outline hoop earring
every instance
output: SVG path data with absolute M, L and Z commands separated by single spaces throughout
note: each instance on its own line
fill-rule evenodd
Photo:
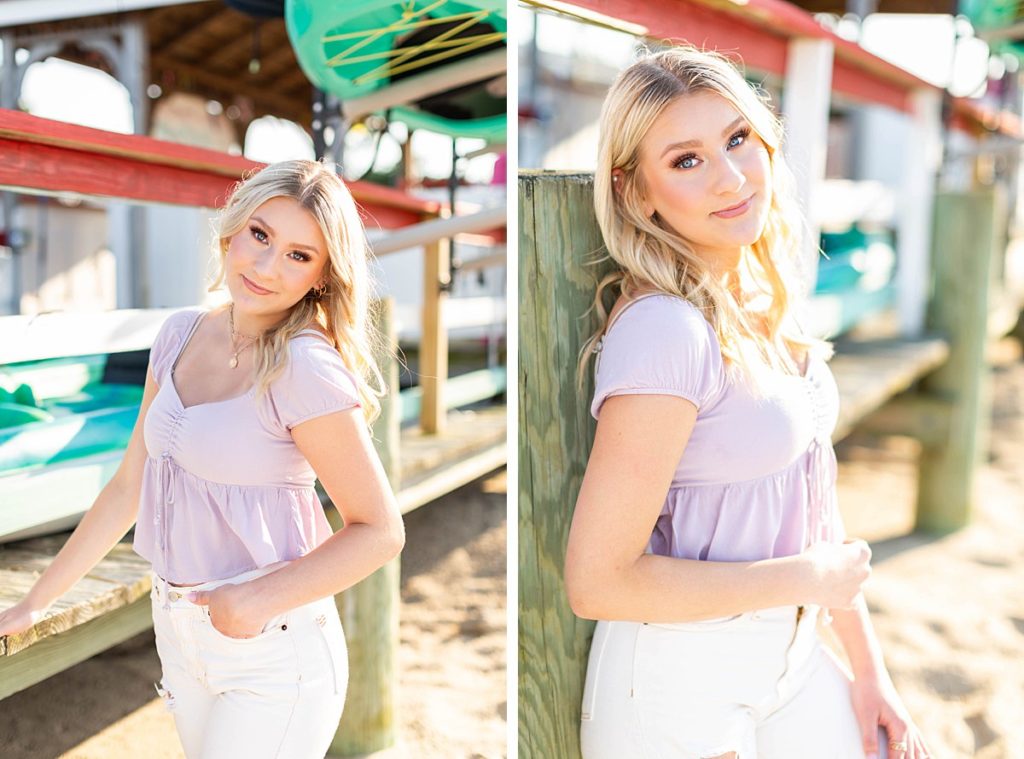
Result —
M 319 288 L 314 288 L 310 290 L 308 294 L 315 298 L 319 299 L 323 297 L 327 290 L 327 284 L 325 283 Z

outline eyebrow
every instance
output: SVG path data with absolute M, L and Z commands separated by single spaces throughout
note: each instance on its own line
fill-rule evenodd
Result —
M 316 247 L 295 243 L 290 243 L 289 247 L 305 250 L 319 255 L 319 251 Z M 249 218 L 258 222 L 267 228 L 268 231 L 272 234 L 276 234 L 273 228 L 263 219 L 254 215 Z
M 674 143 L 667 146 L 662 152 L 660 158 L 672 150 L 693 147 L 702 147 L 703 143 L 698 140 L 690 140 L 684 142 Z M 746 119 L 741 115 L 723 130 L 722 135 L 723 137 Z

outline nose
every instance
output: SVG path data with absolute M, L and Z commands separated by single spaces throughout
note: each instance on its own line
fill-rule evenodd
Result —
M 742 189 L 746 182 L 745 175 L 739 162 L 726 155 L 721 161 L 721 168 L 718 174 L 715 189 L 716 194 L 734 196 Z
M 254 257 L 253 264 L 253 270 L 261 279 L 262 284 L 269 287 L 276 279 L 276 264 L 278 257 L 273 245 L 269 245 L 264 248 Z

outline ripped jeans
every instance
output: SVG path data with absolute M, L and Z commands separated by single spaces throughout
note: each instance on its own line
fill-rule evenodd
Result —
M 581 742 L 583 759 L 705 759 L 733 753 L 740 759 L 864 759 L 861 737 L 850 697 L 850 679 L 831 651 L 822 644 L 815 627 L 820 607 L 785 606 L 746 612 L 734 616 L 683 623 L 598 622 L 591 645 L 581 712 Z
M 252 638 L 231 638 L 213 627 L 207 605 L 193 604 L 184 595 L 194 590 L 209 590 L 225 583 L 241 583 L 280 568 L 280 563 L 227 578 L 187 587 L 171 586 L 152 570 L 152 605 L 156 646 L 162 667 L 162 681 L 154 685 L 172 715 L 187 759 L 222 759 L 229 756 L 250 759 L 310 759 L 324 757 L 336 732 L 343 709 L 348 679 L 348 661 L 344 635 L 333 597 L 326 597 L 287 611 L 268 620 L 262 631 Z

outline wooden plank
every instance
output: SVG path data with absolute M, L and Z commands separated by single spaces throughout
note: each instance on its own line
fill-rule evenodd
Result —
M 133 602 L 149 593 L 150 585 L 148 574 L 150 564 L 133 552 L 131 543 L 121 542 L 78 583 L 55 602 L 44 619 L 28 630 L 18 635 L 0 637 L 0 658 L 24 651 L 43 639 L 63 633 Z M 0 608 L 7 608 L 22 598 L 52 561 L 68 537 L 67 532 L 0 546 Z
M 0 109 L 0 185 L 49 193 L 72 192 L 144 201 L 214 207 L 222 205 L 234 183 L 247 172 L 267 165 L 238 156 L 138 135 L 121 134 L 38 117 L 12 110 Z M 442 207 L 439 202 L 413 197 L 397 189 L 360 181 L 346 182 L 369 226 L 392 228 L 412 224 L 437 215 Z
M 567 602 L 562 573 L 569 524 L 596 428 L 585 400 L 593 394 L 592 380 L 577 392 L 575 374 L 578 349 L 596 326 L 592 313 L 583 318 L 592 302 L 598 276 L 608 269 L 607 263 L 597 268 L 586 265 L 603 246 L 593 209 L 592 175 L 554 172 L 521 172 L 519 180 L 519 290 L 522 295 L 519 306 L 519 652 L 519 755 L 521 759 L 579 759 L 579 710 L 593 622 L 576 618 Z
M 503 404 L 483 408 L 455 411 L 448 414 L 443 435 L 431 435 L 418 428 L 408 428 L 402 431 L 402 461 L 400 477 L 400 490 L 408 487 L 445 467 L 450 463 L 505 442 L 507 435 L 507 407 Z
M 402 489 L 398 495 L 399 506 L 403 514 L 418 508 L 477 479 L 506 465 L 507 461 L 507 447 L 503 442 L 450 464 Z
M 0 699 L 22 690 L 83 661 L 152 627 L 151 601 L 147 590 L 145 595 L 128 604 L 55 635 L 51 635 L 15 656 L 0 656 Z
M 835 340 L 836 354 L 829 363 L 840 393 L 839 419 L 832 438 L 835 443 L 844 437 L 867 416 L 881 407 L 892 397 L 910 388 L 914 382 L 943 365 L 948 359 L 950 352 L 948 341 L 940 335 L 926 335 L 919 339 L 884 338 L 869 340 Z

